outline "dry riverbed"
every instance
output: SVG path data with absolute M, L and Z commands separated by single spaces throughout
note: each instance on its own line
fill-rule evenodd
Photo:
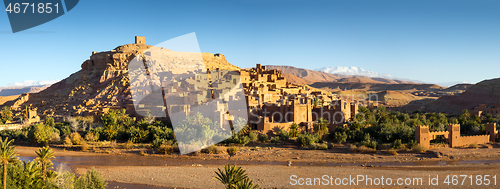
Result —
M 221 168 L 227 163 L 239 165 L 246 169 L 250 177 L 263 188 L 305 188 L 306 186 L 291 185 L 295 182 L 290 177 L 295 174 L 299 178 L 319 178 L 325 175 L 340 178 L 351 175 L 364 175 L 375 178 L 382 176 L 386 178 L 423 178 L 424 189 L 428 183 L 429 175 L 434 176 L 439 175 L 440 183 L 439 188 L 444 187 L 443 182 L 447 174 L 454 174 L 483 175 L 487 174 L 500 176 L 500 145 L 494 144 L 489 147 L 471 148 L 433 148 L 426 153 L 404 152 L 398 152 L 398 155 L 390 155 L 382 151 L 372 154 L 349 153 L 348 146 L 339 145 L 332 149 L 326 150 L 311 150 L 303 149 L 292 146 L 279 147 L 269 146 L 259 146 L 241 147 L 238 153 L 233 156 L 226 154 L 208 154 L 200 153 L 182 156 L 178 154 L 163 155 L 159 154 L 153 154 L 151 150 L 139 145 L 130 149 L 112 148 L 106 150 L 94 149 L 100 153 L 75 151 L 79 148 L 63 147 L 54 148 L 57 162 L 66 163 L 77 173 L 82 173 L 94 166 L 104 175 L 107 180 L 128 183 L 147 184 L 159 186 L 189 188 L 222 188 L 221 184 L 214 179 L 216 168 Z M 35 147 L 17 146 L 19 156 L 35 156 Z M 370 186 L 370 187 L 383 188 L 400 187 L 394 186 L 378 186 Z M 317 189 L 326 187 L 316 185 Z M 290 161 L 292 166 L 287 166 Z

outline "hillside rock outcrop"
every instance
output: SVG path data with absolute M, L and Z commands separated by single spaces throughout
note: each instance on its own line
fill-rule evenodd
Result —
M 128 73 L 128 66 L 130 62 L 134 57 L 143 55 L 144 51 L 153 47 L 142 43 L 121 45 L 110 51 L 100 52 L 93 52 L 89 59 L 84 61 L 81 65 L 81 70 L 37 93 L 28 94 L 24 94 L 15 100 L 3 104 L 10 106 L 13 111 L 19 116 L 21 112 L 26 106 L 32 109 L 37 108 L 39 113 L 43 117 L 49 115 L 59 118 L 63 116 L 97 116 L 112 109 L 128 108 L 128 111 L 133 110 Z M 205 64 L 206 69 L 239 70 L 239 68 L 227 62 L 223 54 L 202 53 L 203 60 Z
M 467 109 L 471 110 L 480 104 L 496 104 L 500 103 L 500 77 L 495 79 L 485 80 L 478 83 L 470 87 L 463 93 L 459 95 L 451 96 L 445 96 L 441 97 L 434 102 L 428 105 L 426 108 L 427 111 L 445 112 L 448 113 L 459 114 L 463 109 Z

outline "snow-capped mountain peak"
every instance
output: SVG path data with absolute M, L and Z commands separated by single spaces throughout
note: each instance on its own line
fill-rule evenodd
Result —
M 27 80 L 25 81 L 12 83 L 6 86 L 12 87 L 17 86 L 42 86 L 52 84 L 57 82 L 60 80 L 55 80 L 47 81 L 45 80 L 41 81 Z
M 322 71 L 328 73 L 334 74 L 351 75 L 365 76 L 372 77 L 379 77 L 392 79 L 394 77 L 388 74 L 374 72 L 372 71 L 368 71 L 360 67 L 351 66 L 349 67 L 345 67 L 336 66 L 332 67 L 325 67 L 317 69 L 315 70 L 320 71 Z

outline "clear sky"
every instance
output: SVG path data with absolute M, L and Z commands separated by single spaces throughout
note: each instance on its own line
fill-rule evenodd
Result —
M 6 11 L 0 14 L 0 54 L 0 86 L 27 80 L 48 80 L 63 79 L 80 69 L 81 63 L 88 59 L 92 51 L 108 51 L 122 44 L 133 43 L 136 35 L 145 36 L 147 43 L 153 45 L 187 33 L 196 32 L 202 52 L 223 53 L 229 62 L 240 67 L 251 67 L 257 64 L 287 65 L 311 69 L 335 66 L 357 66 L 374 72 L 385 73 L 397 77 L 434 83 L 457 81 L 478 82 L 482 80 L 500 77 L 500 1 L 494 0 L 390 0 L 333 0 L 329 1 L 309 0 L 277 0 L 175 1 L 81 0 L 75 8 L 61 17 L 35 28 L 12 34 Z

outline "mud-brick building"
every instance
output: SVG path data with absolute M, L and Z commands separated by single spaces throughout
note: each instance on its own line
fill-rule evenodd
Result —
M 312 131 L 314 123 L 321 117 L 327 120 L 329 123 L 330 130 L 334 130 L 336 126 L 342 126 L 348 121 L 352 120 L 358 110 L 358 106 L 356 102 L 352 100 L 341 99 L 335 95 L 316 90 L 306 85 L 301 85 L 288 83 L 280 70 L 268 70 L 267 67 L 257 64 L 255 68 L 241 71 L 241 80 L 245 91 L 249 113 L 249 125 L 254 130 L 264 133 L 275 133 L 282 129 L 288 130 L 293 123 L 299 124 L 299 131 Z
M 486 135 L 461 136 L 460 131 L 460 124 L 451 124 L 447 125 L 447 131 L 434 132 L 430 132 L 428 126 L 416 126 L 415 135 L 416 141 L 421 145 L 427 148 L 431 147 L 430 146 L 430 141 L 435 139 L 437 135 L 438 136 L 444 136 L 447 142 L 450 147 L 457 147 L 466 146 L 472 144 L 485 144 L 489 142 L 495 142 L 499 135 L 496 129 L 496 123 L 488 123 L 486 126 Z

